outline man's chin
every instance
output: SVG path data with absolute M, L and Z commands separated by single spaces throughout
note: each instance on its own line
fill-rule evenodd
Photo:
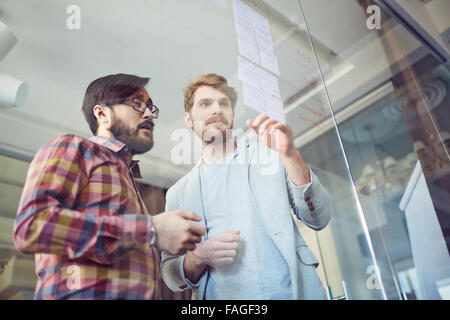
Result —
M 149 145 L 141 146 L 132 148 L 133 155 L 134 154 L 141 154 L 145 153 L 149 151 L 153 148 L 153 140 L 152 143 Z
M 141 137 L 132 141 L 128 141 L 127 145 L 131 150 L 133 154 L 142 154 L 147 152 L 151 150 L 154 144 L 153 137 L 151 136 L 146 136 L 145 138 Z
M 226 128 L 228 129 L 220 128 L 210 128 L 206 130 L 203 133 L 201 138 L 203 142 L 208 143 L 220 143 L 225 141 L 227 136 L 227 131 L 230 131 L 230 134 L 232 129 Z

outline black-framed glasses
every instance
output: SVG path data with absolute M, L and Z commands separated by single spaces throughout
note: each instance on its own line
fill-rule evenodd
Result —
M 115 102 L 118 103 L 125 103 L 130 106 L 136 111 L 140 113 L 144 113 L 147 107 L 148 108 L 149 108 L 152 113 L 153 117 L 153 119 L 157 119 L 159 115 L 159 108 L 154 105 L 150 103 L 146 103 L 146 102 L 138 98 L 129 97 L 131 98 L 127 98 L 119 99 Z M 110 103 L 106 105 L 113 105 Z

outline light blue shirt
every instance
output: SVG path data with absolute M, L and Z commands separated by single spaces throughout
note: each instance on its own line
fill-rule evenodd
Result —
M 249 193 L 242 185 L 242 178 L 247 171 L 245 156 L 237 150 L 215 164 L 200 164 L 200 177 L 201 195 L 205 218 L 208 237 L 230 230 L 240 230 L 240 243 L 234 263 L 214 268 L 210 267 L 206 286 L 205 299 L 212 300 L 218 299 L 223 300 L 241 299 L 245 300 L 256 299 L 266 300 L 275 299 L 292 299 L 291 279 L 288 265 L 281 253 L 265 228 Z M 266 190 L 270 193 L 270 187 Z M 278 216 L 274 211 L 274 217 Z
M 318 231 L 326 227 L 332 217 L 332 203 L 329 194 L 310 168 L 311 182 L 305 185 L 297 186 L 290 180 L 279 154 L 268 148 L 256 138 L 248 137 L 236 141 L 240 155 L 235 158 L 233 154 L 226 158 L 221 172 L 205 169 L 201 175 L 201 161 L 197 163 L 192 170 L 171 187 L 166 193 L 166 211 L 181 209 L 194 212 L 203 218 L 198 224 L 208 229 L 210 234 L 220 231 L 220 225 L 213 221 L 206 221 L 211 212 L 228 224 L 222 230 L 237 226 L 241 232 L 242 244 L 236 261 L 227 268 L 207 268 L 196 284 L 186 278 L 184 266 L 186 255 L 171 255 L 163 251 L 161 261 L 161 277 L 171 290 L 178 291 L 193 289 L 193 299 L 205 299 L 208 280 L 213 278 L 214 282 L 210 282 L 208 298 L 247 298 L 256 299 L 270 297 L 280 298 L 290 287 L 292 299 L 309 300 L 325 299 L 323 285 L 317 273 L 318 260 L 307 246 L 293 219 L 300 219 L 307 227 Z M 202 166 L 217 168 L 218 163 Z M 247 225 L 237 219 L 247 219 Z M 290 277 L 290 285 L 286 278 L 287 273 Z M 225 288 L 220 294 L 216 294 L 221 288 Z M 231 162 L 241 164 L 230 166 Z M 208 240 L 205 233 L 202 240 Z M 252 273 L 260 274 L 254 277 Z M 285 264 L 290 271 L 286 271 Z M 203 179 L 203 192 L 201 185 Z

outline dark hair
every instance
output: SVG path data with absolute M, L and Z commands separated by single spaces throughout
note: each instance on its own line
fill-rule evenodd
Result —
M 87 87 L 82 107 L 83 114 L 94 136 L 97 133 L 98 123 L 93 111 L 94 106 L 98 104 L 106 104 L 113 105 L 118 103 L 121 99 L 129 97 L 133 95 L 147 84 L 150 78 L 142 78 L 134 75 L 124 74 L 115 74 L 102 77 L 95 80 Z
M 190 113 L 193 105 L 194 96 L 197 89 L 202 86 L 209 86 L 214 88 L 222 92 L 230 98 L 233 110 L 235 106 L 237 99 L 237 93 L 233 87 L 228 86 L 226 78 L 220 75 L 213 73 L 205 74 L 191 80 L 188 86 L 184 90 L 184 107 L 186 112 Z

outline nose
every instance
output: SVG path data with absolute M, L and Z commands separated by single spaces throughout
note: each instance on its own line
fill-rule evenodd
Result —
M 212 110 L 213 114 L 218 114 L 222 113 L 222 109 L 219 102 L 217 101 L 215 102 L 214 102 L 212 106 Z
M 145 119 L 149 119 L 153 120 L 153 114 L 151 110 L 149 110 L 151 109 L 147 107 L 144 112 L 143 114 L 143 118 Z

